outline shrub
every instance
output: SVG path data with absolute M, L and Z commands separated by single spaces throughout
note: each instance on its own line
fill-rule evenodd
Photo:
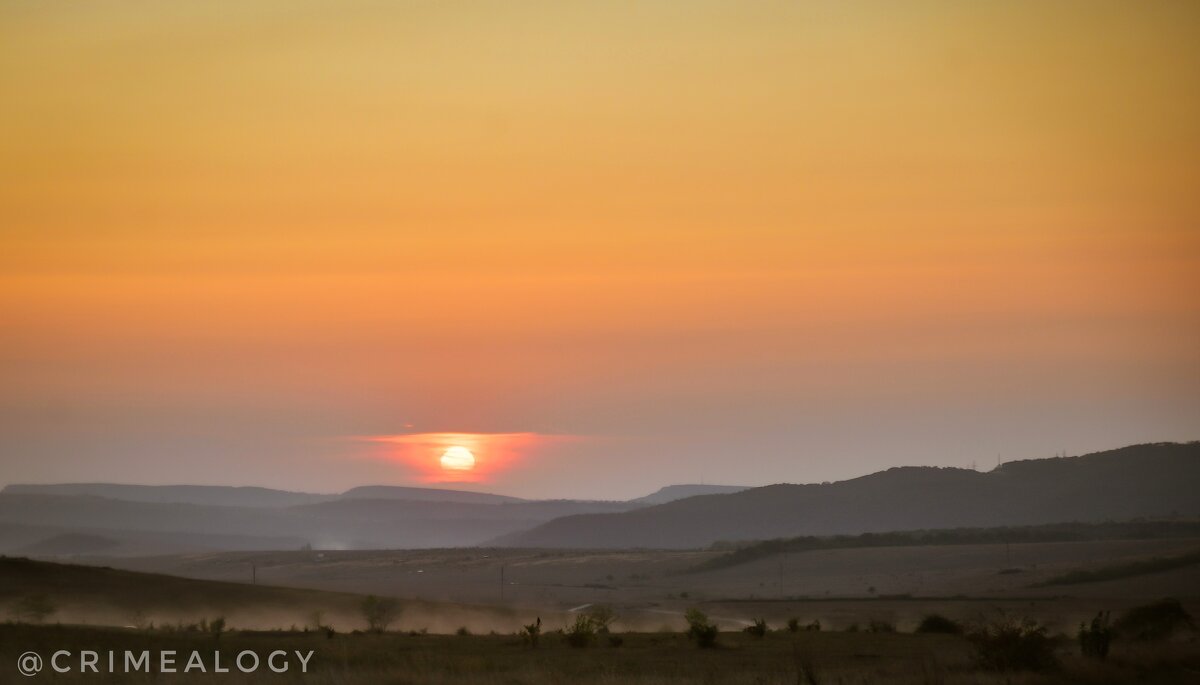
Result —
M 715 646 L 718 634 L 718 629 L 716 625 L 709 622 L 708 617 L 699 608 L 691 608 L 685 613 L 685 618 L 689 626 L 687 633 L 688 637 L 696 642 L 699 648 L 711 648 Z
M 225 631 L 226 623 L 224 617 L 218 617 L 208 624 L 208 632 L 214 635 L 215 638 L 219 639 L 221 634 Z
M 892 633 L 896 632 L 895 625 L 887 621 L 879 620 L 872 620 L 868 622 L 867 632 L 874 633 Z
M 455 632 L 456 635 L 462 637 L 469 636 L 473 633 L 465 626 L 460 626 Z
M 591 622 L 597 633 L 604 634 L 610 633 L 610 628 L 617 618 L 617 615 L 613 609 L 606 605 L 596 605 L 589 610 L 586 615 Z
M 968 636 L 974 647 L 977 664 L 981 669 L 997 671 L 1046 671 L 1057 666 L 1053 643 L 1048 636 L 1046 627 L 1034 621 L 1026 619 L 1021 621 L 1001 620 L 984 627 Z
M 1179 630 L 1195 628 L 1192 618 L 1183 608 L 1179 601 L 1174 599 L 1165 599 L 1160 601 L 1131 609 L 1124 614 L 1112 625 L 1116 634 L 1135 640 L 1156 640 L 1166 638 Z
M 765 619 L 755 619 L 752 625 L 746 626 L 742 631 L 758 638 L 763 638 L 769 630 Z
M 1102 611 L 1097 614 L 1088 625 L 1081 622 L 1077 636 L 1082 654 L 1087 657 L 1103 660 L 1107 657 L 1113 633 L 1109 620 L 1109 613 Z
M 609 646 L 614 648 L 623 646 L 623 638 L 618 635 L 611 635 L 611 633 L 608 637 Z
M 571 646 L 577 648 L 583 648 L 589 646 L 593 641 L 597 633 L 596 625 L 589 616 L 583 615 L 578 615 L 573 624 L 564 629 L 564 633 L 567 643 Z
M 788 619 L 786 624 L 788 632 L 795 633 L 799 631 L 800 627 L 800 623 L 798 618 L 793 617 Z
M 387 627 L 397 619 L 400 613 L 400 606 L 396 599 L 369 595 L 360 603 L 360 610 L 368 626 L 368 630 L 379 633 L 386 631 Z
M 961 625 L 955 621 L 939 614 L 928 614 L 921 621 L 914 632 L 923 633 L 960 634 L 964 633 Z
M 523 642 L 532 648 L 537 648 L 541 633 L 541 620 L 539 616 L 535 623 L 524 625 L 521 635 Z

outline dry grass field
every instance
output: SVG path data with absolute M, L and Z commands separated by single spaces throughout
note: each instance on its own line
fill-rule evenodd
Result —
M 198 672 L 167 674 L 58 674 L 46 671 L 26 682 L 71 683 L 195 683 L 307 683 L 325 685 L 521 685 L 576 683 L 583 685 L 656 685 L 704 683 L 720 685 L 866 684 L 870 683 L 927 684 L 1029 685 L 1059 683 L 1182 683 L 1200 672 L 1200 655 L 1194 645 L 1164 644 L 1147 647 L 1118 647 L 1103 665 L 1082 658 L 1067 641 L 1059 647 L 1060 667 L 1044 673 L 992 673 L 975 667 L 970 643 L 962 637 L 945 635 L 850 633 L 770 633 L 760 639 L 741 633 L 721 633 L 717 648 L 700 650 L 680 633 L 621 633 L 619 647 L 605 640 L 581 649 L 569 647 L 560 635 L 545 635 L 535 650 L 513 635 L 474 635 L 340 634 L 330 638 L 314 633 L 230 633 L 217 639 L 205 634 L 152 632 L 84 627 L 0 625 L 0 680 L 8 682 L 18 650 L 84 650 L 199 650 L 212 670 L 212 650 L 220 650 L 222 663 L 230 664 L 240 650 L 252 650 L 264 657 L 275 649 L 314 651 L 308 673 L 202 674 Z
M 95 567 L 0 558 L 0 608 L 15 609 L 26 596 L 43 595 L 55 605 L 53 614 L 31 621 L 12 613 L 0 629 L 0 682 L 12 682 L 17 656 L 25 652 L 152 650 L 198 651 L 208 660 L 216 650 L 226 665 L 246 649 L 265 658 L 273 650 L 313 650 L 309 673 L 55 673 L 43 670 L 38 682 L 178 683 L 199 682 L 246 683 L 513 685 L 554 683 L 666 685 L 676 683 L 746 684 L 893 683 L 903 684 L 1178 683 L 1200 679 L 1200 644 L 1193 629 L 1148 643 L 1116 638 L 1107 661 L 1082 656 L 1075 628 L 1102 609 L 1118 615 L 1145 601 L 1131 590 L 1137 585 L 1159 586 L 1152 576 L 1190 572 L 1189 568 L 1125 580 L 1126 595 L 993 593 L 976 596 L 888 596 L 878 592 L 842 597 L 695 596 L 685 588 L 705 574 L 681 574 L 702 554 L 639 552 L 606 554 L 462 550 L 450 552 L 345 553 L 324 557 L 344 577 L 406 575 L 413 565 L 433 579 L 455 567 L 483 573 L 498 564 L 516 570 L 504 603 L 439 602 L 408 594 L 386 633 L 366 631 L 362 594 L 184 578 Z M 998 671 L 983 668 L 972 632 L 1005 619 L 1033 619 L 1044 625 L 1056 666 L 1036 670 Z M 616 615 L 610 632 L 593 635 L 582 648 L 568 644 L 569 625 L 595 608 L 593 601 L 567 607 L 589 593 L 601 593 Z M 699 607 L 719 630 L 714 649 L 701 649 L 686 633 L 685 611 Z M 919 619 L 934 612 L 964 625 L 968 635 L 915 632 Z M 271 574 L 290 568 L 312 571 L 319 563 L 302 564 L 296 555 L 252 555 Z M 211 569 L 245 566 L 245 556 L 223 555 L 187 561 Z M 559 595 L 521 594 L 522 582 L 536 577 Z M 542 634 L 536 648 L 520 635 L 523 626 L 541 618 Z M 711 573 L 763 573 L 762 561 Z M 613 572 L 613 586 L 587 587 L 582 581 Z M 1195 591 L 1184 594 L 1183 607 L 1194 616 L 1200 613 Z M 743 630 L 756 618 L 767 621 L 761 638 Z M 211 620 L 224 617 L 225 632 L 213 633 Z M 872 549 L 872 560 L 887 559 L 888 549 Z M 642 593 L 621 598 L 625 582 Z M 925 551 L 930 560 L 952 552 L 943 549 Z M 959 548 L 968 560 L 985 552 Z M 802 626 L 820 623 L 819 631 L 805 631 Z M 1126 550 L 1161 552 L 1155 546 Z M 788 630 L 789 618 L 802 628 Z M 1056 546 L 1060 558 L 1072 558 Z
M 585 604 L 608 604 L 621 609 L 624 629 L 649 630 L 679 626 L 683 610 L 694 604 L 719 605 L 713 614 L 727 619 L 728 627 L 740 626 L 761 614 L 774 621 L 793 615 L 811 616 L 840 627 L 882 616 L 903 626 L 913 624 L 932 606 L 965 621 L 1000 609 L 1031 614 L 1054 625 L 1070 626 L 1102 609 L 1118 609 L 1166 596 L 1189 598 L 1200 596 L 1200 564 L 1126 579 L 1066 586 L 1034 587 L 1038 583 L 1070 571 L 1188 552 L 1200 548 L 1200 539 L 1162 539 L 995 545 L 918 546 L 823 550 L 778 555 L 727 568 L 695 573 L 687 571 L 718 553 L 709 551 L 599 551 L 478 549 L 388 551 L 229 553 L 107 560 L 126 568 L 211 580 L 247 582 L 253 566 L 259 582 L 281 586 L 384 595 L 432 601 L 500 606 L 529 613 L 563 611 Z M 405 619 L 405 628 L 426 627 Z

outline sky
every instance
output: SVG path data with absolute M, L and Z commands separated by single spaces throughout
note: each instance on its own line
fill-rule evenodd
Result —
M 1000 461 L 1200 437 L 1200 11 L 1195 2 L 427 2 L 216 0 L 51 2 L 0 2 L 0 484 L 86 481 L 252 485 L 329 492 L 364 484 L 446 485 L 530 497 L 627 498 L 673 483 L 758 484 L 839 480 L 902 464 L 992 468 Z M 452 446 L 472 447 L 476 469 L 440 468 L 439 455 Z

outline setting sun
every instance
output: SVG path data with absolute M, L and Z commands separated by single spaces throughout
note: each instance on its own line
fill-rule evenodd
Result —
M 452 446 L 445 450 L 440 459 L 440 464 L 443 469 L 457 471 L 468 471 L 473 469 L 475 465 L 475 458 L 471 451 L 464 447 L 458 446 Z

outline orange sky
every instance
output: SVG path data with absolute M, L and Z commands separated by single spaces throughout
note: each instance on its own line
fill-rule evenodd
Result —
M 678 481 L 754 483 L 835 479 L 901 463 L 966 464 L 1200 435 L 1200 44 L 1200 7 L 1190 2 L 513 3 L 205 1 L 96 3 L 5 3 L 0 9 L 0 481 L 218 482 L 327 490 L 369 482 L 419 482 L 423 472 L 364 456 L 352 436 L 443 432 L 580 436 L 489 476 L 488 488 L 525 496 L 632 496 Z

